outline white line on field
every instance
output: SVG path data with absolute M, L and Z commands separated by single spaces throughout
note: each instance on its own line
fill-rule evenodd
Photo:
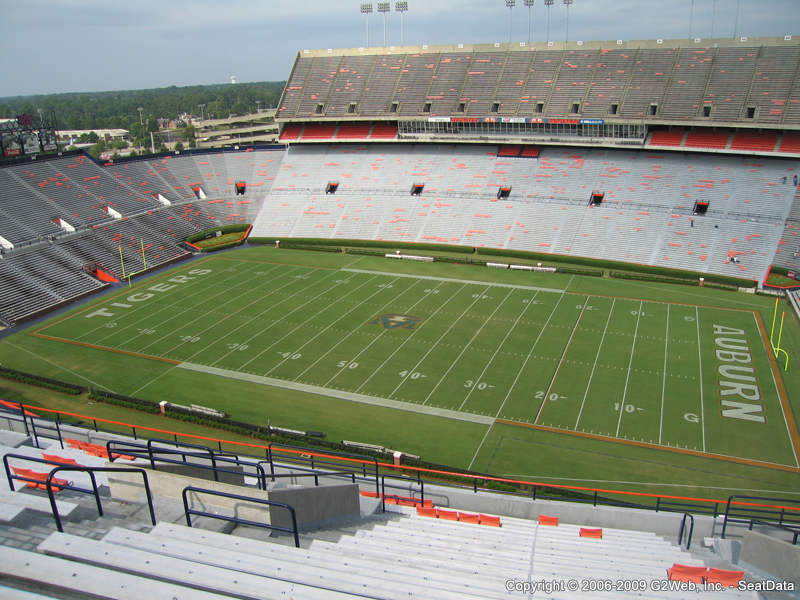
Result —
M 258 353 L 237 368 L 241 370 L 255 360 L 271 349 L 278 343 L 282 341 L 309 322 L 317 318 L 319 314 L 330 308 L 330 304 L 326 304 L 325 306 L 269 345 L 265 347 Z M 316 300 L 321 296 L 329 292 L 335 287 L 342 284 L 337 284 L 330 288 L 324 289 L 318 294 L 288 313 L 286 316 L 290 315 Z M 349 296 L 375 279 L 377 277 L 371 277 L 336 300 L 341 300 Z M 256 333 L 245 341 L 248 343 L 270 329 L 280 321 L 275 321 L 266 328 Z M 212 363 L 212 366 L 218 363 L 235 350 L 230 351 Z M 337 273 L 335 270 L 330 273 Z
M 462 312 L 457 319 L 452 322 L 448 328 L 428 350 L 407 373 L 406 377 L 402 377 L 400 382 L 387 397 L 391 398 L 419 366 L 447 335 L 463 317 L 481 298 L 488 289 L 489 288 L 485 288 L 480 292 L 475 294 L 475 298 L 471 304 Z
M 494 418 L 495 420 L 498 418 L 516 386 L 522 373 L 530 359 L 535 349 L 545 330 L 559 306 L 565 295 L 561 294 L 559 298 L 539 333 L 524 361 L 517 373 L 509 389 Z M 484 435 L 469 464 L 468 469 L 471 469 L 494 424 L 493 420 L 490 426 Z
M 661 405 L 658 444 L 662 443 L 663 426 L 664 410 L 667 373 L 667 365 L 669 342 L 669 330 L 670 308 L 670 304 L 667 304 L 667 312 L 666 323 L 665 340 L 664 363 L 663 372 Z
M 5 343 L 17 349 L 28 353 L 36 358 L 65 371 L 98 387 L 112 392 L 115 391 L 102 384 L 96 382 L 68 368 L 58 364 L 45 357 L 26 349 L 6 340 Z
M 295 354 L 304 348 L 310 343 L 326 332 L 337 323 L 367 303 L 370 299 L 384 291 L 385 287 L 379 286 L 374 292 L 332 321 L 324 328 L 308 339 L 302 344 L 294 349 L 291 354 Z M 267 376 L 280 366 L 290 359 L 291 355 L 288 355 L 277 363 L 268 371 L 263 376 Z M 390 288 L 397 280 L 391 280 Z
M 477 387 L 478 383 L 482 380 L 488 368 L 494 361 L 497 355 L 507 340 L 510 335 L 533 302 L 529 301 L 525 305 L 522 311 L 508 330 L 503 339 L 497 347 L 494 353 L 485 366 L 475 383 L 470 389 L 459 407 L 461 411 L 470 397 Z M 539 292 L 536 292 L 531 300 L 535 300 L 535 299 Z
M 703 452 L 706 452 L 705 418 L 704 417 L 704 401 L 703 378 L 702 357 L 700 335 L 700 329 L 699 310 L 697 306 L 695 308 L 695 318 L 697 333 L 698 359 L 698 366 L 700 386 L 700 394 L 701 414 L 700 418 L 701 422 L 702 444 Z
M 374 344 L 382 338 L 389 330 L 383 329 L 378 335 L 373 337 L 373 339 L 352 358 L 350 362 L 357 362 L 361 355 L 365 352 Z M 415 303 L 405 310 L 407 312 L 411 310 L 424 300 L 430 297 L 442 284 L 438 283 L 435 287 L 430 289 Z M 347 365 L 343 366 L 333 376 L 328 379 L 324 385 L 325 388 L 347 368 Z M 304 372 L 294 380 L 300 379 L 299 378 Z
M 369 377 L 363 381 L 355 391 L 357 393 L 395 356 L 423 327 L 432 320 L 434 316 L 455 298 L 467 285 L 463 285 L 443 303 L 420 325 L 412 331 L 411 335 L 408 336 L 373 372 Z
M 791 436 L 787 416 L 784 410 L 783 403 L 780 398 L 780 395 L 775 377 L 774 371 L 770 368 L 770 370 L 778 401 L 786 425 L 789 445 L 792 449 L 796 466 L 800 466 L 798 462 L 798 457 Z M 762 345 L 768 360 L 769 360 L 769 354 L 772 350 L 767 348 L 763 341 L 763 336 L 758 336 L 762 338 Z M 754 311 L 753 318 L 755 323 L 756 331 L 759 332 L 760 330 L 756 316 Z
M 160 330 L 172 320 L 187 313 L 198 312 L 197 316 L 188 321 L 183 323 L 177 328 L 167 328 L 167 333 L 155 339 L 136 351 L 143 352 L 150 347 L 175 334 L 176 331 L 208 316 L 208 310 L 198 310 L 198 306 L 191 306 L 152 326 L 156 331 Z M 229 287 L 225 287 L 219 292 L 205 299 L 200 306 L 204 308 L 215 299 L 241 287 L 245 288 L 246 292 L 255 290 L 261 292 L 260 288 L 255 287 L 248 277 L 244 277 L 240 283 Z M 212 306 L 216 310 L 221 309 L 232 303 L 235 305 L 241 301 L 241 295 L 237 294 L 218 305 Z M 225 318 L 230 317 L 256 302 L 260 301 L 264 296 L 241 307 L 233 313 L 229 313 Z M 124 343 L 122 347 L 141 335 L 140 333 Z M 167 353 L 179 348 L 183 342 L 169 349 Z M 270 284 L 276 279 L 268 280 Z M 206 332 L 207 328 L 198 333 Z M 287 273 L 278 277 L 289 275 Z M 236 274 L 241 277 L 241 273 Z M 267 296 L 273 293 L 269 292 Z
M 625 402 L 629 383 L 633 359 L 634 357 L 639 325 L 641 317 L 643 305 L 643 301 L 641 301 L 637 315 L 637 320 L 632 343 L 631 352 L 622 399 L 620 405 L 618 423 L 616 431 L 616 437 L 619 437 L 621 425 L 622 417 L 624 413 Z
M 439 386 L 446 378 L 455 365 L 471 345 L 474 340 L 478 337 L 488 323 L 515 290 L 509 290 L 507 294 L 500 303 L 497 304 L 494 310 L 486 319 L 480 327 L 470 339 L 463 347 L 457 357 L 453 360 L 448 368 L 428 394 L 422 404 L 425 406 Z M 477 386 L 480 380 L 476 380 L 473 385 Z
M 242 328 L 246 327 L 258 319 L 266 313 L 280 306 L 286 302 L 290 302 L 296 295 L 306 293 L 310 286 L 304 287 L 284 297 L 278 303 L 269 305 L 263 310 L 232 329 L 226 331 L 218 338 L 213 343 L 221 342 Z M 256 302 L 261 302 L 266 299 L 295 282 L 289 281 L 259 298 Z M 211 345 L 202 347 L 186 359 L 189 360 L 208 349 Z M 325 281 L 325 279 L 332 276 L 334 272 L 329 271 L 323 275 L 321 279 L 313 284 L 314 285 Z M 231 349 L 223 356 L 216 360 L 214 364 L 236 350 Z M 220 321 L 199 332 L 202 333 L 216 326 Z M 253 336 L 246 341 L 249 342 L 254 336 Z M 254 304 L 251 301 L 248 306 Z M 226 316 L 224 320 L 229 317 Z
M 616 299 L 613 299 L 608 316 L 598 348 L 594 362 L 579 411 L 574 430 L 578 430 L 579 423 L 591 386 L 601 352 L 608 328 L 615 306 Z
M 587 296 L 581 308 L 581 311 L 575 323 L 563 350 L 561 357 L 544 395 L 535 419 L 533 423 L 538 424 L 539 419 L 547 402 L 558 374 L 567 354 L 573 338 L 590 299 L 590 296 Z
M 547 288 L 535 286 L 528 286 L 475 280 L 471 280 L 430 276 L 395 273 L 378 271 L 342 268 L 341 271 L 380 275 L 436 281 L 495 287 L 521 289 L 535 291 L 542 291 L 563 294 L 565 290 L 561 289 Z

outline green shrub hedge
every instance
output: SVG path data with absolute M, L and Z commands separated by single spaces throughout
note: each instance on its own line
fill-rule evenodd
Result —
M 205 239 L 209 234 L 213 234 L 217 231 L 221 231 L 223 234 L 247 231 L 250 226 L 249 224 L 233 224 L 220 226 L 207 229 L 187 237 L 185 241 L 191 243 Z
M 81 386 L 49 378 L 23 372 L 3 367 L 0 367 L 0 377 L 53 390 L 72 395 L 79 395 L 86 390 Z

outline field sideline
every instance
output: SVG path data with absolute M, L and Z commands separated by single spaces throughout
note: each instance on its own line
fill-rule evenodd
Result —
M 369 257 L 251 248 L 191 262 L 94 301 L 0 343 L 0 356 L 4 365 L 71 380 L 90 379 L 99 387 L 146 398 L 188 400 L 226 410 L 234 419 L 253 420 L 253 415 L 274 416 L 275 395 L 316 397 L 312 408 L 296 402 L 286 426 L 330 431 L 337 414 L 350 414 L 345 438 L 398 446 L 433 461 L 504 474 L 536 476 L 523 460 L 532 440 L 553 439 L 549 447 L 598 448 L 627 460 L 645 454 L 683 470 L 682 465 L 715 460 L 721 469 L 782 470 L 795 479 L 798 471 L 798 439 L 792 402 L 796 392 L 772 362 L 762 321 L 772 303 L 769 299 L 713 290 L 536 273 L 520 273 L 454 265 L 409 264 Z M 419 441 L 420 432 L 444 425 L 454 438 L 448 451 L 436 453 L 446 440 Z M 581 468 L 554 473 L 556 479 L 581 479 Z M 796 344 L 794 321 L 785 334 L 787 350 Z M 426 424 L 403 437 L 402 423 Z M 620 477 L 608 468 L 608 477 L 623 482 L 638 478 Z M 200 390 L 230 390 L 209 396 Z M 379 414 L 385 420 L 361 426 Z M 91 357 L 75 366 L 75 357 Z M 247 388 L 246 398 L 235 392 Z

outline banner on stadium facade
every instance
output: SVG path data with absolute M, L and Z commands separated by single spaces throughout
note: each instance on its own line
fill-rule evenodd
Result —
M 550 119 L 536 118 L 514 117 L 487 117 L 483 118 L 475 117 L 428 117 L 427 121 L 431 123 L 510 123 L 537 124 L 574 125 L 604 125 L 604 119 Z
M 22 134 L 22 142 L 23 150 L 25 154 L 38 154 L 41 150 L 40 151 L 39 137 L 37 132 L 33 131 L 29 131 Z
M 9 157 L 14 156 L 18 156 L 22 154 L 22 147 L 16 134 L 14 133 L 4 133 L 0 139 L 2 146 L 4 156 Z

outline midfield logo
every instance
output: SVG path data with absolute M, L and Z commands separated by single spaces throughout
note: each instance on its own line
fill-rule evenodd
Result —
M 385 314 L 379 316 L 373 320 L 368 322 L 368 324 L 377 325 L 385 329 L 391 329 L 400 328 L 413 330 L 422 322 L 421 318 L 409 315 L 393 314 Z

